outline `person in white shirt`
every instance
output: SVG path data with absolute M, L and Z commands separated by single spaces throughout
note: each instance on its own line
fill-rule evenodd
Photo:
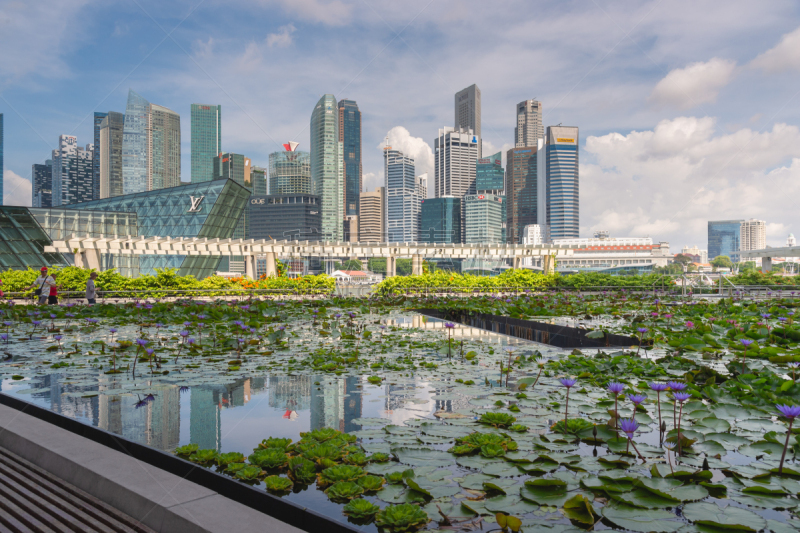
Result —
M 91 272 L 89 279 L 87 280 L 86 289 L 86 298 L 89 305 L 94 305 L 96 302 L 96 293 L 95 280 L 98 276 L 97 272 Z
M 36 288 L 35 295 L 37 296 L 39 305 L 46 305 L 48 301 L 48 297 L 50 296 L 50 288 L 55 285 L 55 281 L 52 277 L 48 275 L 48 271 L 47 267 L 42 267 L 40 271 L 40 275 L 27 289 Z

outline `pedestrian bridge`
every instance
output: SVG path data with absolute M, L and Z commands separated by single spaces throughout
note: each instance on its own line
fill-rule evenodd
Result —
M 555 245 L 487 244 L 388 243 L 256 240 L 252 239 L 224 239 L 152 237 L 105 238 L 101 237 L 79 237 L 74 235 L 66 240 L 54 240 L 52 246 L 46 246 L 44 251 L 75 254 L 75 265 L 100 270 L 100 254 L 165 255 L 228 255 L 245 256 L 245 274 L 255 278 L 255 257 L 266 258 L 268 276 L 277 274 L 275 259 L 293 257 L 316 257 L 327 259 L 362 257 L 387 257 L 387 276 L 396 275 L 396 258 L 401 257 L 412 257 L 412 274 L 421 274 L 423 259 L 511 259 L 515 268 L 520 267 L 525 258 L 541 258 L 546 273 L 552 270 L 554 260 L 574 255 L 572 250 L 585 247 Z
M 779 258 L 800 257 L 800 246 L 793 246 L 789 247 L 771 248 L 743 251 L 739 252 L 740 259 L 749 259 L 762 258 L 762 272 L 766 272 L 771 271 L 773 258 Z

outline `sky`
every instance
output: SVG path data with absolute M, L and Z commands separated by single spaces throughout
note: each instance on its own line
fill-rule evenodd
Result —
M 560 124 L 580 127 L 580 236 L 606 229 L 616 237 L 646 237 L 669 242 L 673 254 L 686 245 L 707 248 L 707 221 L 756 218 L 767 221 L 767 245 L 784 246 L 789 232 L 800 233 L 800 4 L 794 1 L 583 0 L 552 2 L 525 0 L 406 0 L 399 2 L 358 0 L 222 0 L 25 1 L 6 0 L 0 4 L 0 107 L 5 119 L 5 204 L 30 205 L 31 165 L 46 160 L 61 134 L 77 135 L 80 146 L 93 142 L 92 112 L 124 111 L 129 89 L 182 115 L 182 180 L 190 180 L 190 104 L 222 104 L 222 149 L 250 156 L 254 165 L 268 166 L 268 155 L 292 139 L 308 150 L 310 114 L 322 94 L 355 100 L 361 109 L 364 183 L 366 191 L 383 184 L 383 139 L 416 159 L 417 174 L 433 174 L 432 146 L 439 128 L 454 125 L 454 93 L 474 83 L 481 89 L 484 155 L 513 147 L 516 103 L 532 97 L 542 102 L 544 126 Z

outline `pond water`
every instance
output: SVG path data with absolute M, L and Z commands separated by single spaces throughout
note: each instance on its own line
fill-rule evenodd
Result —
M 237 451 L 247 456 L 267 437 L 301 439 L 303 433 L 328 427 L 357 436 L 365 453 L 394 453 L 400 462 L 372 463 L 364 468 L 377 476 L 412 469 L 428 498 L 402 485 L 390 485 L 366 498 L 382 508 L 390 503 L 419 502 L 434 520 L 440 509 L 453 520 L 490 530 L 494 525 L 475 520 L 473 510 L 491 523 L 497 510 L 521 517 L 528 531 L 550 528 L 554 533 L 579 530 L 558 510 L 570 496 L 582 494 L 594 499 L 586 484 L 600 476 L 649 478 L 655 461 L 665 476 L 670 468 L 695 472 L 706 458 L 713 476 L 705 482 L 737 494 L 737 501 L 705 495 L 698 500 L 746 509 L 777 533 L 793 532 L 796 522 L 787 508 L 796 507 L 800 484 L 782 483 L 783 494 L 775 494 L 777 482 L 767 484 L 772 494 L 743 493 L 722 470 L 740 469 L 737 481 L 751 487 L 753 477 L 774 467 L 774 459 L 747 447 L 770 431 L 785 434 L 785 427 L 762 413 L 732 408 L 707 414 L 702 403 L 680 417 L 689 436 L 697 438 L 699 452 L 665 464 L 654 394 L 635 417 L 640 424 L 635 443 L 648 462 L 624 454 L 625 444 L 573 442 L 553 434 L 550 427 L 564 417 L 566 391 L 558 382 L 559 375 L 542 375 L 532 356 L 552 360 L 565 359 L 570 351 L 456 324 L 451 330 L 440 320 L 408 312 L 396 311 L 372 318 L 363 327 L 373 331 L 368 350 L 365 341 L 361 356 L 382 367 L 373 371 L 343 367 L 332 373 L 299 364 L 313 353 L 338 350 L 338 343 L 310 317 L 288 320 L 293 335 L 273 351 L 259 347 L 234 349 L 205 345 L 210 353 L 225 353 L 198 366 L 172 360 L 181 327 L 169 326 L 146 332 L 134 326 L 118 325 L 115 333 L 102 326 L 74 328 L 56 342 L 51 334 L 14 332 L 15 341 L 4 346 L 8 361 L 0 364 L 0 391 L 167 453 L 190 443 L 224 453 Z M 641 521 L 658 520 L 659 531 L 700 531 L 681 516 L 689 496 L 664 505 L 663 494 L 675 487 L 636 489 L 631 497 L 613 504 L 607 520 L 595 523 L 594 530 L 626 524 L 631 531 L 648 531 Z M 162 357 L 156 369 L 141 361 L 136 373 L 107 374 L 109 354 L 95 341 L 133 340 L 144 336 Z M 459 457 L 446 452 L 458 439 L 476 431 L 512 437 L 518 450 L 507 450 L 506 461 L 481 454 Z M 569 395 L 569 418 L 580 417 L 598 424 L 608 419 L 608 392 L 589 387 L 574 388 Z M 344 522 L 342 504 L 333 502 L 313 485 L 297 488 L 283 497 Z M 481 415 L 511 408 L 517 423 L 527 427 L 518 433 L 477 423 Z M 527 479 L 552 479 L 566 487 L 566 494 L 519 496 Z M 671 429 L 674 423 L 671 403 L 661 396 L 661 417 Z M 520 357 L 531 364 L 518 364 L 508 378 L 499 369 L 507 359 Z M 643 502 L 640 492 L 658 495 L 637 509 L 624 503 Z M 622 398 L 618 408 L 624 418 L 635 414 Z M 724 372 L 720 361 L 696 361 Z M 367 381 L 370 372 L 383 377 L 380 384 Z M 611 502 L 602 498 L 594 501 L 597 511 Z M 375 525 L 353 525 L 364 531 L 378 531 Z M 642 356 L 651 359 L 665 355 L 655 350 Z M 583 355 L 593 357 L 598 350 L 583 350 Z M 530 386 L 520 397 L 520 382 Z M 733 518 L 733 523 L 746 522 L 746 517 Z M 413 351 L 416 363 L 408 364 Z

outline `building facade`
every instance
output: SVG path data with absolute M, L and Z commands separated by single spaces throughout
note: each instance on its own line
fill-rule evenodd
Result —
M 105 112 L 94 112 L 94 118 L 93 122 L 94 130 L 94 141 L 93 141 L 95 149 L 93 155 L 93 199 L 100 199 L 100 131 L 103 121 L 109 114 Z
M 447 196 L 460 197 L 475 193 L 476 162 L 479 157 L 480 137 L 471 130 L 456 130 L 452 128 L 446 127 L 439 130 L 438 136 L 434 143 L 435 174 L 434 179 L 434 196 L 438 198 Z
M 309 152 L 291 150 L 282 151 L 269 154 L 269 193 L 273 195 L 282 194 L 312 194 L 311 163 L 311 157 Z
M 653 243 L 652 238 L 603 238 L 599 239 L 585 238 L 552 239 L 553 245 L 575 247 L 573 255 L 558 262 L 557 271 L 597 271 L 610 273 L 651 272 L 653 268 L 666 266 L 672 259 L 668 242 Z
M 251 179 L 253 187 L 253 195 L 267 195 L 268 189 L 267 167 L 251 166 Z
M 95 145 L 95 159 L 99 165 L 99 175 L 97 200 L 122 195 L 123 191 L 122 149 L 124 125 L 124 115 L 116 112 L 110 112 L 102 120 L 98 131 L 99 145 Z
M 685 246 L 681 249 L 681 254 L 691 256 L 694 262 L 701 263 L 703 264 L 708 263 L 708 251 L 700 249 L 696 246 L 691 247 Z
M 514 244 L 519 244 L 523 242 L 524 228 L 530 225 L 539 225 L 544 229 L 547 225 L 547 185 L 545 173 L 546 163 L 544 143 L 542 139 L 535 146 L 519 147 L 508 150 L 506 166 L 506 228 L 507 242 Z
M 481 140 L 481 90 L 474 84 L 456 93 L 454 99 L 454 110 L 455 114 L 454 125 L 455 130 L 462 129 L 466 131 L 470 130 Z M 478 153 L 477 157 L 482 157 L 482 151 L 480 142 L 478 142 Z
M 741 230 L 744 220 L 727 220 L 723 221 L 708 221 L 708 260 L 710 261 L 721 255 L 727 256 L 736 263 L 739 259 L 739 252 L 741 248 Z
M 488 157 L 478 159 L 476 163 L 476 193 L 486 193 L 500 195 L 505 189 L 505 177 L 504 170 L 502 166 L 502 153 L 498 152 Z
M 123 167 L 123 194 L 129 194 L 148 191 L 149 151 L 149 102 L 132 90 L 129 91 L 124 120 L 122 155 Z
M 741 243 L 740 250 L 743 251 L 766 249 L 766 222 L 761 220 L 753 219 L 741 222 Z
M 386 191 L 385 187 L 378 187 L 374 192 L 361 192 L 359 203 L 359 242 L 387 242 L 386 217 Z
M 338 102 L 339 120 L 339 141 L 343 147 L 344 198 L 344 215 L 357 215 L 359 206 L 359 195 L 362 189 L 362 157 L 361 114 L 356 102 L 351 100 L 343 99 Z
M 542 118 L 542 106 L 541 102 L 534 100 L 526 100 L 517 104 L 517 123 L 515 127 L 515 147 L 520 147 L 537 146 L 539 140 L 544 138 L 544 130 Z
M 550 234 L 553 239 L 562 238 L 577 238 L 579 234 L 579 156 L 578 152 L 579 138 L 578 127 L 550 126 L 547 130 L 547 222 L 550 228 Z
M 344 206 L 343 147 L 339 140 L 339 131 L 337 102 L 333 95 L 327 94 L 320 98 L 312 113 L 310 124 L 311 145 L 310 143 L 311 172 L 314 195 L 319 196 L 322 203 L 322 232 L 326 240 L 335 241 L 342 241 Z
M 387 204 L 386 216 L 387 216 L 386 228 L 388 235 L 388 242 L 416 242 L 419 230 L 421 201 L 419 183 L 416 178 L 414 160 L 401 152 L 386 146 L 384 150 L 384 169 Z
M 47 208 L 52 207 L 52 179 L 53 161 L 49 159 L 43 164 L 32 164 L 32 201 L 31 205 L 34 207 L 42 207 Z
M 321 208 L 319 196 L 304 194 L 294 195 L 255 195 L 250 198 L 248 206 L 248 238 L 257 239 L 298 240 L 321 241 Z
M 93 199 L 93 145 L 89 144 L 85 148 L 77 146 L 77 137 L 69 135 L 60 135 L 59 140 L 59 148 L 52 151 L 52 207 L 62 206 Z
M 148 190 L 152 190 L 175 187 L 180 185 L 181 167 L 181 140 L 180 117 L 178 113 L 159 105 L 150 104 L 149 115 L 149 157 Z
M 138 218 L 138 232 L 140 237 L 203 238 L 231 239 L 250 198 L 250 191 L 231 180 L 212 180 L 212 181 L 144 192 L 71 205 L 70 208 L 91 211 L 110 211 L 135 213 Z M 155 274 L 155 268 L 177 268 L 181 275 L 193 275 L 200 280 L 217 272 L 221 256 L 147 255 L 141 255 L 139 267 L 142 274 Z
M 421 224 L 419 238 L 419 242 L 428 243 L 457 244 L 461 242 L 461 207 L 462 199 L 454 197 L 425 198 L 421 208 Z
M 503 196 L 486 193 L 465 196 L 463 200 L 465 204 L 465 244 L 492 244 L 504 242 L 504 233 L 503 229 L 505 213 Z
M 213 158 L 221 152 L 221 105 L 191 104 L 191 183 L 208 181 L 215 179 L 213 172 Z

